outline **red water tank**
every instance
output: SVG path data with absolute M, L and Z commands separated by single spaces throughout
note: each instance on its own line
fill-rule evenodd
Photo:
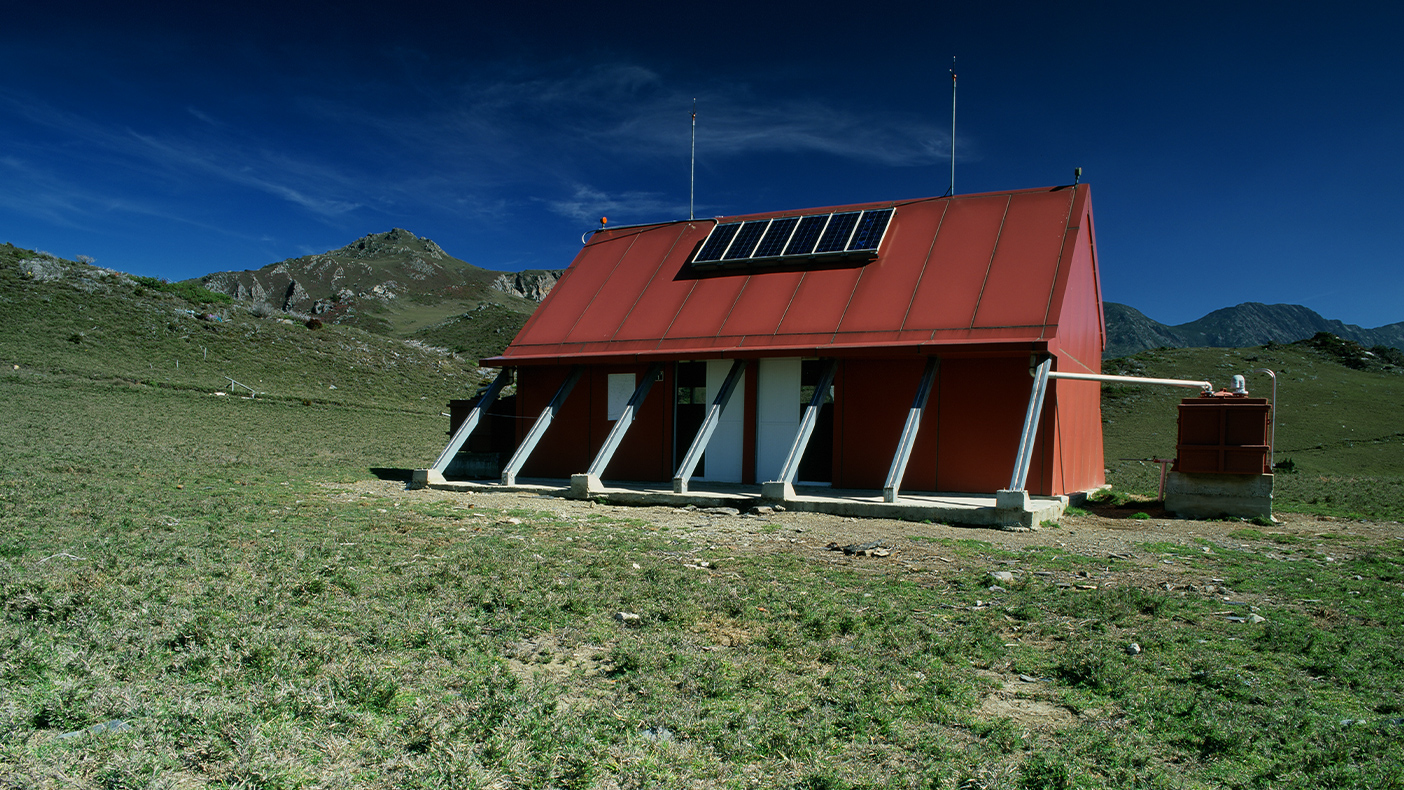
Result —
M 1271 407 L 1267 399 L 1248 397 L 1225 392 L 1182 400 L 1179 409 L 1177 455 L 1173 470 L 1179 472 L 1257 475 L 1271 473 Z

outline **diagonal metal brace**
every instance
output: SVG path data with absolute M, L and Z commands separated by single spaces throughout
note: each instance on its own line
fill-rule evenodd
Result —
M 690 479 L 707 446 L 734 391 L 747 365 L 746 360 L 736 359 L 733 363 L 720 390 L 714 398 L 704 421 L 673 479 L 673 493 L 685 493 Z
M 603 477 L 604 472 L 634 419 L 637 411 L 641 406 L 654 383 L 661 375 L 663 368 L 663 362 L 655 362 L 650 366 L 625 407 L 622 414 L 616 421 L 586 473 L 597 478 Z
M 522 468 L 560 409 L 573 388 L 584 372 L 584 366 L 576 365 L 571 370 L 551 401 L 542 412 L 503 470 L 501 480 L 504 485 L 515 485 L 516 477 Z
M 482 415 L 495 401 L 500 393 L 511 380 L 511 369 L 503 367 L 481 396 L 468 415 L 454 433 L 445 449 L 438 457 L 431 469 L 440 474 L 444 472 L 479 423 Z
M 1024 491 L 1029 470 L 1031 465 L 1032 453 L 1051 370 L 1053 359 L 1049 357 L 1040 362 L 1034 373 L 1034 381 L 1008 491 Z
M 917 437 L 921 420 L 932 389 L 939 366 L 939 357 L 930 357 L 927 362 L 916 394 L 906 420 L 884 487 L 883 497 L 885 502 L 897 502 L 900 486 Z
M 800 464 L 814 428 L 825 397 L 833 382 L 838 366 L 838 360 L 832 359 L 826 361 L 813 395 L 803 414 L 794 442 L 783 466 L 779 478 L 780 482 L 793 483 L 797 477 Z

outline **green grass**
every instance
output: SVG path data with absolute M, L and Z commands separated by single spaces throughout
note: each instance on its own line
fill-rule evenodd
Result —
M 1280 510 L 1355 518 L 1377 518 L 1404 521 L 1404 379 L 1395 368 L 1360 370 L 1345 366 L 1338 357 L 1307 343 L 1246 349 L 1162 349 L 1104 363 L 1105 372 L 1160 377 L 1207 379 L 1222 388 L 1234 374 L 1267 367 L 1278 374 L 1276 460 L 1291 460 L 1295 469 L 1276 474 L 1274 503 Z M 1193 392 L 1176 388 L 1117 386 L 1103 387 L 1105 457 L 1111 482 L 1116 490 L 1154 496 L 1159 487 L 1159 465 L 1136 459 L 1175 457 L 1177 402 Z M 1249 389 L 1255 397 L 1270 397 L 1271 381 L 1263 374 L 1249 374 Z
M 963 570 L 944 577 L 842 569 L 795 554 L 753 555 L 582 508 L 577 515 L 472 507 L 463 498 L 362 495 L 344 486 L 375 466 L 416 466 L 442 437 L 418 415 L 376 409 L 213 398 L 191 391 L 100 382 L 56 386 L 41 377 L 0 377 L 0 440 L 9 450 L 0 466 L 0 684 L 0 773 L 37 787 L 60 775 L 74 786 L 357 787 L 754 787 L 953 787 L 967 779 L 1002 787 L 1389 787 L 1404 781 L 1404 659 L 1393 647 L 1404 635 L 1404 546 L 1395 541 L 1325 563 L 1312 546 L 1268 542 L 1247 528 L 1233 536 L 1291 554 L 1169 544 L 1145 546 L 1252 603 L 1265 624 L 1228 622 L 1221 597 L 1118 584 L 1136 565 L 1044 547 L 1008 551 L 974 538 L 928 542 Z M 988 672 L 1036 677 L 1043 697 L 1068 713 L 1068 726 L 1050 731 L 977 710 L 994 688 Z M 1005 594 L 988 592 L 987 568 L 1017 570 Z M 60 737 L 116 718 L 131 730 Z M 1085 573 L 1097 590 L 1057 585 Z M 717 566 L 708 573 L 685 567 L 701 558 Z M 641 616 L 626 626 L 613 616 L 622 610 Z
M 345 328 L 308 329 L 229 312 L 223 322 L 198 321 L 175 293 L 136 294 L 129 283 L 41 282 L 0 265 L 0 781 L 0 787 L 441 788 L 445 787 L 1128 788 L 1404 787 L 1404 542 L 1279 540 L 1267 526 L 1234 531 L 1232 545 L 1148 544 L 1142 562 L 1077 554 L 1055 544 L 1008 550 L 973 537 L 923 542 L 943 558 L 935 572 L 894 561 L 835 566 L 826 552 L 749 554 L 682 529 L 655 531 L 640 511 L 497 509 L 463 496 L 358 490 L 374 469 L 422 466 L 444 443 L 441 400 L 472 378 L 461 361 Z M 1022 674 L 1026 693 L 1060 715 L 1055 727 L 985 707 Z M 264 385 L 258 399 L 211 395 L 223 372 Z M 992 569 L 1015 571 L 1004 592 L 989 590 Z M 116 719 L 127 728 L 86 731 Z

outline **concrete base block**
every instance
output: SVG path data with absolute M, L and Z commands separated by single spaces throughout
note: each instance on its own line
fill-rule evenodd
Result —
M 1026 490 L 998 490 L 995 496 L 995 520 L 998 525 L 1005 528 L 1021 528 L 1036 529 L 1043 521 L 1055 521 L 1062 515 L 1068 504 L 1068 496 L 1032 498 Z
M 422 489 L 434 484 L 442 484 L 447 482 L 443 474 L 433 469 L 417 469 L 412 471 L 411 479 L 408 488 L 411 489 Z
M 575 499 L 586 499 L 604 493 L 605 489 L 599 477 L 591 474 L 573 474 L 570 479 L 570 488 L 569 497 Z
M 763 501 L 774 501 L 783 502 L 792 500 L 796 497 L 794 488 L 791 483 L 783 481 L 771 481 L 763 483 L 762 488 L 761 497 Z
M 1165 509 L 1179 517 L 1200 519 L 1226 517 L 1251 519 L 1258 517 L 1271 518 L 1274 478 L 1271 474 L 1254 475 L 1169 472 L 1166 481 Z
M 1030 507 L 1031 498 L 1026 490 L 998 490 L 996 494 L 996 508 L 1000 510 L 1026 510 Z

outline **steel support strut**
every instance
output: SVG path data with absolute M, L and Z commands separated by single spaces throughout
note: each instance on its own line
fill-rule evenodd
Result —
M 504 485 L 515 485 L 516 477 L 537 445 L 584 371 L 582 366 L 577 365 L 573 367 L 551 401 L 542 412 L 503 470 L 501 480 Z
M 1037 431 L 1053 360 L 1049 357 L 1040 362 L 1035 371 L 1033 386 L 1008 491 L 1024 491 L 1029 470 Z
M 818 414 L 835 377 L 839 360 L 834 359 L 826 362 L 822 370 L 813 395 L 802 416 L 794 442 L 780 473 L 779 482 L 793 483 L 797 477 L 800 463 L 817 421 Z
M 656 379 L 660 377 L 663 369 L 663 362 L 654 362 L 645 372 L 643 380 L 639 383 L 620 416 L 616 421 L 586 473 L 598 478 L 603 476 L 605 470 L 633 421 L 638 410 L 647 396 Z
M 455 431 L 447 446 L 439 456 L 431 468 L 435 472 L 442 474 L 479 424 L 483 413 L 494 403 L 501 391 L 511 380 L 511 369 L 503 367 L 480 397 L 465 419 Z
M 916 394 L 909 412 L 884 486 L 883 497 L 885 502 L 897 502 L 901 484 L 919 429 L 923 413 L 933 387 L 936 374 L 939 368 L 939 357 L 930 357 L 927 362 Z
M 685 493 L 690 479 L 708 444 L 733 393 L 746 367 L 746 360 L 736 359 L 733 363 L 721 388 L 710 405 L 705 419 L 673 479 L 673 493 Z

